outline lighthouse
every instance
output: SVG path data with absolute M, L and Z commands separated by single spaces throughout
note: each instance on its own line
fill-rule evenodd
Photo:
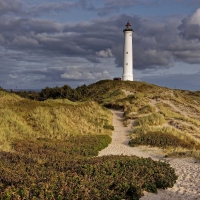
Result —
M 124 34 L 124 62 L 123 71 L 122 80 L 126 80 L 133 81 L 133 55 L 132 40 L 132 36 L 133 30 L 131 28 L 131 24 L 128 22 L 127 21 L 126 28 L 123 30 Z

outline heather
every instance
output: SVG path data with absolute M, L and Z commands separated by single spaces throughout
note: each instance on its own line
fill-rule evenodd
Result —
M 158 188 L 163 188 L 172 187 L 177 178 L 173 169 L 167 163 L 154 161 L 150 158 L 139 158 L 135 156 L 130 157 L 124 156 L 115 156 L 95 157 L 100 149 L 105 148 L 111 141 L 110 137 L 105 135 L 94 136 L 81 136 L 71 137 L 63 141 L 46 139 L 28 140 L 19 140 L 13 143 L 13 148 L 14 152 L 0 152 L 0 170 L 1 178 L 0 187 L 1 191 L 0 195 L 2 199 L 139 199 L 143 194 L 143 190 L 156 193 Z

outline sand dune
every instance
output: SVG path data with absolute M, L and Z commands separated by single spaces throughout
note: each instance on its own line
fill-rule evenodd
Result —
M 130 128 L 123 126 L 122 119 L 123 115 L 123 111 L 112 110 L 113 116 L 113 124 L 115 129 L 112 135 L 112 143 L 106 148 L 99 152 L 99 156 L 110 155 L 129 155 L 127 156 L 135 155 L 141 157 L 150 157 L 155 160 L 164 160 L 170 163 L 170 164 L 175 170 L 179 178 L 173 188 L 169 188 L 165 190 L 158 190 L 158 194 L 154 194 L 145 192 L 145 196 L 140 199 L 143 200 L 184 200 L 200 200 L 200 164 L 195 162 L 195 160 L 191 158 L 181 158 L 175 159 L 171 158 L 165 159 L 162 151 L 157 148 L 139 147 L 130 147 L 127 142 L 130 140 L 129 135 Z

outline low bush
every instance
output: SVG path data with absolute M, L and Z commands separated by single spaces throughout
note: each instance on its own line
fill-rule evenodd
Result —
M 104 135 L 100 136 L 85 136 L 71 137 L 64 141 L 57 141 L 48 139 L 26 140 L 19 140 L 13 143 L 13 153 L 4 152 L 0 152 L 0 199 L 87 199 L 139 199 L 143 194 L 143 190 L 156 193 L 158 188 L 165 188 L 173 186 L 177 178 L 175 173 L 168 163 L 154 161 L 150 158 L 139 158 L 135 156 L 130 157 L 126 156 L 115 156 L 95 157 L 100 149 L 104 148 L 110 141 L 110 137 Z
M 107 135 L 86 135 L 84 136 L 71 136 L 65 140 L 56 140 L 44 138 L 40 138 L 35 140 L 27 140 L 27 139 L 15 141 L 12 145 L 14 151 L 23 154 L 29 155 L 33 155 L 38 158 L 41 159 L 47 160 L 47 158 L 49 158 L 48 162 L 54 162 L 50 160 L 54 158 L 51 157 L 57 157 L 61 158 L 67 156 L 67 157 L 72 156 L 88 156 L 97 156 L 99 151 L 103 149 L 108 146 L 109 143 L 111 143 L 111 137 Z
M 143 194 L 143 190 L 156 193 L 158 188 L 163 188 L 172 187 L 177 178 L 172 168 L 166 163 L 156 162 L 149 158 L 147 159 L 134 157 L 112 156 L 102 157 L 94 158 L 82 161 L 74 161 L 63 163 L 56 162 L 52 167 L 45 167 L 41 164 L 34 165 L 33 162 L 27 162 L 26 166 L 22 167 L 21 162 L 15 164 L 15 166 L 11 164 L 6 172 L 1 170 L 3 186 L 0 194 L 3 199 L 32 199 L 36 198 L 41 199 L 107 199 L 139 199 Z M 4 167 L 1 162 L 1 169 Z M 20 161 L 15 158 L 15 162 Z M 5 153 L 4 156 L 9 157 Z
M 168 146 L 176 147 L 180 147 L 189 149 L 194 148 L 200 149 L 200 145 L 197 146 L 196 144 L 191 141 L 184 141 L 177 137 L 173 135 L 171 135 L 167 133 L 154 132 L 150 132 L 145 134 L 140 134 L 130 141 L 129 144 L 130 146 L 147 145 L 155 146 L 163 148 L 170 147 Z
M 114 126 L 110 125 L 104 125 L 103 128 L 105 129 L 114 130 Z

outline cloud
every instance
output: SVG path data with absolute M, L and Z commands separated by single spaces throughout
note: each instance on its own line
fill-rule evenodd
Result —
M 17 84 L 23 83 L 24 85 L 28 81 L 36 83 L 48 82 L 63 81 L 68 80 L 72 81 L 83 80 L 93 80 L 110 77 L 108 67 L 97 69 L 93 67 L 101 65 L 102 61 L 112 59 L 117 67 L 123 67 L 123 45 L 124 39 L 123 30 L 128 18 L 134 30 L 133 42 L 134 69 L 138 70 L 164 68 L 173 66 L 174 62 L 179 61 L 192 64 L 199 64 L 200 46 L 199 15 L 200 11 L 198 10 L 192 15 L 184 18 L 178 17 L 171 19 L 158 20 L 149 18 L 149 19 L 133 15 L 117 15 L 113 17 L 95 19 L 88 22 L 61 23 L 48 19 L 36 18 L 24 16 L 20 14 L 21 8 L 21 3 L 17 0 L 16 9 L 4 7 L 4 11 L 0 12 L 8 14 L 0 16 L 0 57 L 1 61 L 0 68 L 0 79 L 5 81 L 9 78 L 15 79 Z M 37 12 L 41 14 L 43 9 L 45 13 L 62 9 L 62 3 L 51 4 L 50 2 L 44 5 L 38 5 Z M 94 10 L 94 7 L 87 1 L 80 1 L 78 6 L 89 9 Z M 63 9 L 74 9 L 73 4 L 63 4 Z M 76 65 L 80 67 L 71 71 L 67 70 L 65 66 L 73 66 Z M 115 6 L 115 1 L 105 1 L 105 5 L 110 6 Z M 132 1 L 118 1 L 125 6 Z M 0 0 L 0 3 L 7 2 Z M 34 6 L 32 10 L 37 9 Z M 15 12 L 15 17 L 12 16 Z
M 15 18 L 11 18 L 4 17 L 0 19 L 1 32 L 0 33 L 0 45 L 5 45 L 7 49 L 22 51 L 28 51 L 32 54 L 45 55 L 52 58 L 61 55 L 83 58 L 93 63 L 100 63 L 99 57 L 107 58 L 110 57 L 114 57 L 116 65 L 119 67 L 123 67 L 123 33 L 122 31 L 127 20 L 129 19 L 135 31 L 133 35 L 134 63 L 134 68 L 140 70 L 148 68 L 165 67 L 173 66 L 172 65 L 175 60 L 191 63 L 200 63 L 198 56 L 200 49 L 200 43 L 195 41 L 189 41 L 180 35 L 180 31 L 178 22 L 171 21 L 161 22 L 157 22 L 150 19 L 146 19 L 135 16 L 120 15 L 120 16 L 110 18 L 106 20 L 105 19 L 101 19 L 86 23 L 63 24 L 49 20 L 37 19 Z
M 63 24 L 49 20 L 37 19 L 15 18 L 8 18 L 6 17 L 0 18 L 0 24 L 1 28 L 0 35 L 0 44 L 11 50 L 21 51 L 27 51 L 31 54 L 42 55 L 49 57 L 52 59 L 61 56 L 81 58 L 85 59 L 92 63 L 100 63 L 99 58 L 105 58 L 114 57 L 116 65 L 119 67 L 123 67 L 123 44 L 124 40 L 123 29 L 127 19 L 129 19 L 135 31 L 133 35 L 134 63 L 134 68 L 140 70 L 149 68 L 166 67 L 172 66 L 174 61 L 177 60 L 192 63 L 199 63 L 198 53 L 200 50 L 200 43 L 195 41 L 189 41 L 179 34 L 180 30 L 176 27 L 180 26 L 179 19 L 176 22 L 172 21 L 157 22 L 150 19 L 141 18 L 137 16 L 119 15 L 121 16 L 114 17 L 107 19 L 100 19 L 89 22 L 81 22 L 70 24 Z
M 17 14 L 18 12 L 18 14 L 22 12 L 21 7 L 21 1 L 19 0 L 0 0 L 0 16 L 9 13 L 7 14 L 15 13 Z
M 107 71 L 105 70 L 102 72 L 82 72 L 74 70 L 66 72 L 65 73 L 60 75 L 61 78 L 67 79 L 88 80 L 95 80 L 97 81 L 103 79 L 110 79 L 111 77 Z
M 69 11 L 71 10 L 79 7 L 79 4 L 76 2 L 47 2 L 49 3 L 38 4 L 40 5 L 35 5 L 31 6 L 29 10 L 29 14 L 34 15 L 42 15 L 46 13 L 58 12 L 63 11 Z
M 200 40 L 200 8 L 198 9 L 197 9 L 195 13 L 193 15 L 189 16 L 182 20 L 182 24 L 178 27 L 181 32 L 180 31 L 180 35 L 184 38 L 188 40 L 196 39 Z
M 166 87 L 166 86 L 173 89 L 179 89 L 197 91 L 195 90 L 200 90 L 200 86 L 199 88 L 200 82 L 200 78 L 199 80 L 200 73 L 196 73 L 192 74 L 179 74 L 167 75 L 163 75 L 157 76 L 159 75 L 154 76 L 140 77 L 141 81 L 144 81 L 158 85 Z
M 113 57 L 112 51 L 109 47 L 108 49 L 99 51 L 100 52 L 96 52 L 96 56 L 97 55 L 100 57 L 104 58 Z
M 78 6 L 85 10 L 95 12 L 101 17 L 104 17 L 108 15 L 112 15 L 114 13 L 119 13 L 120 10 L 124 8 L 128 8 L 133 7 L 137 5 L 146 5 L 153 4 L 158 1 L 156 1 L 150 2 L 146 0 L 125 0 L 127 1 L 121 0 L 106 0 L 102 1 L 103 5 L 101 6 L 93 6 L 95 5 L 91 3 L 95 1 L 87 0 L 81 0 L 77 3 L 78 5 Z
M 127 1 L 119 0 L 105 0 L 105 5 L 108 6 L 123 7 L 127 7 L 134 6 L 140 4 L 145 4 L 148 2 L 144 0 L 125 0 Z
M 16 75 L 10 74 L 9 73 L 9 77 L 15 79 L 19 77 L 15 74 Z
M 197 9 L 195 13 L 190 17 L 189 18 L 189 24 L 196 24 L 200 25 L 200 8 L 198 9 Z

